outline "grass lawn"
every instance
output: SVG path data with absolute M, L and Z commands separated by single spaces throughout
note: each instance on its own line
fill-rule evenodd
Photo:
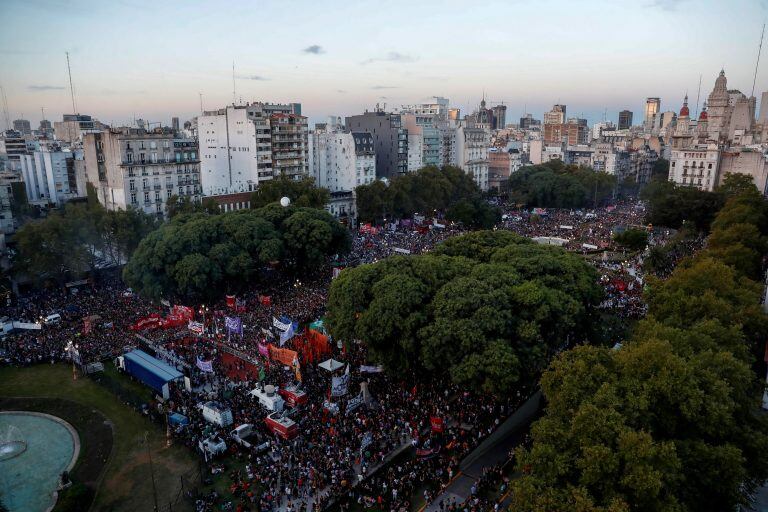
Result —
M 40 408 L 68 400 L 102 415 L 110 422 L 114 433 L 111 459 L 107 461 L 103 479 L 96 493 L 94 511 L 153 511 L 153 492 L 146 438 L 148 437 L 160 510 L 167 510 L 169 502 L 175 499 L 181 488 L 181 476 L 195 475 L 198 467 L 195 455 L 182 446 L 165 447 L 165 426 L 153 424 L 124 402 L 133 397 L 149 396 L 145 388 L 109 368 L 104 377 L 110 385 L 102 385 L 82 376 L 73 382 L 71 365 L 58 364 L 54 365 L 41 365 L 25 368 L 0 368 L 0 399 L 8 409 L 13 402 L 7 399 L 14 397 L 46 398 L 59 400 L 39 401 Z M 102 443 L 84 436 L 82 419 L 74 418 L 73 426 L 79 430 L 81 443 L 86 451 L 94 443 L 103 449 Z M 75 470 L 75 477 L 85 461 L 82 455 Z M 180 504 L 173 507 L 174 511 L 186 509 Z M 85 473 L 92 479 L 92 469 Z M 33 400 L 28 408 L 32 409 L 35 404 Z

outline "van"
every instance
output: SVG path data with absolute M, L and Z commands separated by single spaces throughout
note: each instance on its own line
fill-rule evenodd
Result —
M 52 324 L 56 324 L 60 322 L 61 322 L 61 318 L 60 314 L 56 313 L 55 313 L 48 316 L 44 318 L 44 323 L 48 325 Z

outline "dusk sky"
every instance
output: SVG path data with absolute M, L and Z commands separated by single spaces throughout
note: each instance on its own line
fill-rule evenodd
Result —
M 660 0 L 412 1 L 257 1 L 1 0 L 0 5 L 0 81 L 6 93 L 11 119 L 26 117 L 36 126 L 44 106 L 47 119 L 55 120 L 72 111 L 64 52 L 69 50 L 78 110 L 111 124 L 129 123 L 137 117 L 168 124 L 172 115 L 186 120 L 200 112 L 199 92 L 206 110 L 232 103 L 232 61 L 236 67 L 237 101 L 299 101 L 312 124 L 329 116 L 359 113 L 379 102 L 391 107 L 427 101 L 433 96 L 445 96 L 464 113 L 478 104 L 484 89 L 488 99 L 508 104 L 508 122 L 514 122 L 526 110 L 538 118 L 556 102 L 567 104 L 569 116 L 582 115 L 592 122 L 600 121 L 606 108 L 608 119 L 616 121 L 618 111 L 628 107 L 639 121 L 646 96 L 662 97 L 662 110 L 678 110 L 687 90 L 694 113 L 699 78 L 702 74 L 702 101 L 711 90 L 718 72 L 724 66 L 729 86 L 750 94 L 762 23 L 768 15 L 768 2 L 757 0 Z M 755 94 L 768 89 L 768 52 L 764 51 Z

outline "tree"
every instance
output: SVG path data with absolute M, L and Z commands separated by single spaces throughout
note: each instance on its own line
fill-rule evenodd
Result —
M 651 173 L 651 181 L 669 181 L 669 174 L 670 162 L 663 158 L 658 158 L 654 164 Z
M 616 183 L 615 177 L 603 172 L 597 172 L 592 169 L 574 166 L 566 166 L 560 162 L 552 161 L 545 164 L 524 167 L 510 176 L 508 185 L 510 192 L 510 197 L 514 202 L 523 204 L 529 207 L 547 207 L 570 208 L 596 207 L 606 202 L 612 198 Z
M 482 199 L 480 191 L 470 175 L 459 168 L 448 166 L 441 167 L 427 166 L 413 173 L 397 176 L 391 179 L 388 187 L 382 180 L 356 187 L 358 217 L 360 221 L 378 223 L 389 217 L 399 218 L 409 218 L 416 214 L 431 216 L 454 209 L 454 216 L 469 226 L 491 227 L 491 219 L 495 218 L 496 211 Z
M 682 227 L 685 223 L 689 223 L 699 231 L 708 232 L 714 217 L 723 204 L 723 195 L 714 192 L 710 192 L 687 186 L 678 186 L 668 181 L 657 181 L 649 184 L 642 190 L 641 197 L 648 201 L 648 211 L 646 221 L 656 226 L 663 226 L 677 229 Z
M 346 230 L 324 210 L 291 206 L 287 209 L 275 204 L 256 210 L 243 210 L 215 215 L 200 213 L 178 215 L 142 240 L 123 272 L 124 280 L 139 292 L 156 299 L 165 296 L 178 296 L 188 298 L 213 298 L 225 291 L 238 291 L 257 279 L 259 268 L 279 262 L 298 273 L 308 271 L 322 264 L 331 255 L 345 252 L 349 247 L 349 236 Z
M 136 248 L 140 240 L 158 226 L 155 218 L 135 210 L 117 211 L 108 211 L 99 206 L 92 207 L 82 203 L 69 203 L 61 210 L 51 212 L 47 218 L 26 223 L 16 232 L 17 252 L 13 262 L 14 272 L 25 275 L 38 282 L 47 279 L 62 281 L 70 274 L 76 276 L 86 272 L 93 272 L 105 266 L 123 264 Z
M 601 294 L 594 270 L 579 258 L 558 248 L 539 245 L 507 231 L 478 231 L 464 236 L 451 238 L 429 254 L 407 257 L 391 257 L 376 263 L 345 270 L 331 285 L 328 308 L 328 324 L 334 337 L 344 340 L 360 339 L 367 344 L 369 357 L 391 368 L 411 368 L 433 375 L 448 374 L 454 383 L 491 393 L 507 393 L 524 378 L 530 378 L 543 369 L 550 357 L 570 339 L 580 339 L 590 329 L 587 325 Z
M 562 510 L 705 511 L 731 510 L 748 503 L 750 494 L 768 477 L 768 463 L 762 455 L 768 444 L 768 418 L 755 412 L 764 388 L 762 364 L 758 376 L 752 369 L 754 361 L 763 359 L 768 323 L 760 305 L 762 285 L 745 277 L 766 246 L 759 228 L 765 203 L 748 187 L 730 183 L 727 204 L 717 215 L 706 251 L 680 264 L 666 281 L 648 278 L 649 316 L 637 325 L 631 338 L 618 351 L 584 346 L 561 353 L 541 378 L 541 387 L 548 404 L 545 416 L 532 427 L 533 446 L 518 453 L 518 467 L 525 475 L 513 483 L 513 509 L 524 511 Z M 655 194 L 664 187 L 675 196 L 679 191 L 659 182 Z
M 477 198 L 473 200 L 462 199 L 453 204 L 447 211 L 446 218 L 451 221 L 458 222 L 469 228 L 490 229 L 501 220 L 501 214 L 499 209 L 492 206 L 482 199 Z
M 217 203 L 211 198 L 205 198 L 201 201 L 194 201 L 188 196 L 178 196 L 174 194 L 166 201 L 166 212 L 169 218 L 173 218 L 181 214 L 206 213 L 213 215 L 220 213 L 221 211 Z
M 636 251 L 644 249 L 647 245 L 648 241 L 648 234 L 646 230 L 630 228 L 620 233 L 614 235 L 614 241 L 621 246 L 632 251 Z
M 251 209 L 258 209 L 269 204 L 279 202 L 282 197 L 288 197 L 294 206 L 322 209 L 329 202 L 330 198 L 328 190 L 324 188 L 319 188 L 315 186 L 314 178 L 304 178 L 300 180 L 294 180 L 287 176 L 282 175 L 271 180 L 260 183 L 258 187 L 251 197 Z

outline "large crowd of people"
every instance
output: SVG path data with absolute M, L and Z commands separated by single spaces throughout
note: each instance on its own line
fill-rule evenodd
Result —
M 265 270 L 259 288 L 239 295 L 236 313 L 223 295 L 217 303 L 194 305 L 196 319 L 205 324 L 205 335 L 192 335 L 186 327 L 142 332 L 141 338 L 128 328 L 141 317 L 166 313 L 168 307 L 151 303 L 125 289 L 117 277 L 60 290 L 39 291 L 20 297 L 4 311 L 7 317 L 28 324 L 39 324 L 42 328 L 14 331 L 1 343 L 0 360 L 13 365 L 29 365 L 67 360 L 66 346 L 72 341 L 82 364 L 109 359 L 137 346 L 184 370 L 192 383 L 191 390 L 175 385 L 164 408 L 187 417 L 188 423 L 174 428 L 174 439 L 198 451 L 201 439 L 224 438 L 229 446 L 227 454 L 209 458 L 208 473 L 224 473 L 230 492 L 224 497 L 211 492 L 197 500 L 199 510 L 307 511 L 321 509 L 335 501 L 343 509 L 352 505 L 409 511 L 415 499 L 434 500 L 457 473 L 459 461 L 526 399 L 531 389 L 523 388 L 507 397 L 480 395 L 457 388 L 446 380 L 422 379 L 419 375 L 361 371 L 371 363 L 362 344 L 338 345 L 330 339 L 325 356 L 342 361 L 351 374 L 348 392 L 342 397 L 330 397 L 331 373 L 317 367 L 317 361 L 302 363 L 299 378 L 294 368 L 270 361 L 258 350 L 275 318 L 287 318 L 303 326 L 323 316 L 332 275 L 331 266 L 301 280 L 285 278 L 278 269 Z M 531 212 L 507 207 L 499 227 L 525 236 L 563 238 L 565 248 L 582 252 L 610 248 L 615 227 L 640 226 L 644 212 L 641 203 L 621 203 L 613 207 L 587 211 L 552 210 Z M 459 226 L 392 225 L 354 235 L 351 253 L 333 262 L 336 267 L 370 263 L 394 254 L 419 254 L 430 250 L 441 241 L 464 232 Z M 592 258 L 607 296 L 601 307 L 624 318 L 636 318 L 644 315 L 642 254 L 620 258 Z M 299 384 L 309 397 L 308 403 L 291 409 L 291 417 L 298 425 L 299 435 L 289 441 L 270 435 L 263 422 L 269 412 L 250 392 L 260 383 L 282 387 Z M 211 399 L 232 412 L 234 425 L 254 424 L 269 448 L 239 446 L 229 438 L 228 429 L 211 424 L 202 415 L 200 404 Z M 242 335 L 224 335 L 223 315 L 238 315 L 244 326 Z M 464 510 L 487 510 L 488 505 L 477 496 Z M 365 386 L 365 404 L 352 410 L 350 403 Z M 501 475 L 491 470 L 486 481 L 498 486 Z M 196 365 L 201 358 L 212 361 L 212 372 Z M 61 318 L 46 325 L 45 318 L 55 312 Z M 651 244 L 665 243 L 666 236 L 651 237 Z M 284 348 L 293 348 L 298 336 L 287 342 Z M 445 504 L 446 510 L 458 510 L 457 504 Z M 90 317 L 90 328 L 85 328 L 84 317 Z M 440 419 L 440 428 L 435 428 L 434 419 Z

